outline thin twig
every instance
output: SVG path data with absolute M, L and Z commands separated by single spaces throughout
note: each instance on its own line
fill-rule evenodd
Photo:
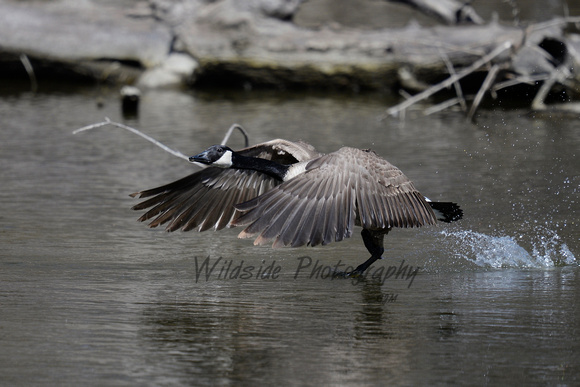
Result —
M 465 104 L 465 100 L 461 97 L 455 97 L 450 99 L 436 105 L 430 107 L 424 110 L 423 113 L 426 116 L 433 114 L 446 109 L 457 104 L 461 104 L 462 100 Z
M 467 111 L 467 106 L 465 101 L 460 83 L 457 81 L 453 83 L 461 107 L 463 111 Z M 456 72 L 454 67 L 446 53 L 439 49 L 440 56 L 441 56 L 448 70 L 450 76 L 455 76 Z
M 32 65 L 27 55 L 23 54 L 20 55 L 20 60 L 26 71 L 29 77 L 31 84 L 31 92 L 36 93 L 38 86 L 34 70 Z
M 468 113 L 468 121 L 471 121 L 485 94 L 491 87 L 500 69 L 500 65 L 496 64 L 491 67 L 474 100 Z
M 555 83 L 562 82 L 571 75 L 569 71 L 565 66 L 561 66 L 554 69 L 550 76 L 551 77 L 544 82 L 534 98 L 531 105 L 532 110 L 545 110 L 546 108 L 545 99 L 549 93 Z
M 172 149 L 155 139 L 139 130 L 123 124 L 112 121 L 107 117 L 105 117 L 105 121 L 93 124 L 74 130 L 72 134 L 76 134 L 85 131 L 109 125 L 115 126 L 129 131 L 143 138 L 171 154 L 182 159 L 189 161 L 189 157 L 178 151 Z M 225 145 L 229 139 L 234 129 L 238 129 L 243 134 L 245 141 L 245 147 L 248 147 L 249 142 L 247 133 L 240 124 L 233 124 L 228 130 L 222 142 Z M 207 167 L 206 165 L 195 162 L 191 162 L 203 168 Z
M 492 92 L 496 92 L 504 88 L 505 88 L 521 84 L 535 85 L 537 82 L 547 80 L 550 76 L 547 74 L 539 74 L 541 75 L 527 76 L 529 75 L 519 76 L 514 78 L 506 81 L 496 83 L 492 88 Z
M 129 131 L 143 138 L 164 150 L 170 153 L 175 156 L 189 161 L 189 157 L 178 151 L 172 149 L 153 138 L 132 127 L 119 123 L 111 121 L 110 119 L 106 117 L 104 122 L 102 122 L 90 125 L 74 130 L 73 133 L 74 134 L 108 125 L 115 126 Z M 196 163 L 201 166 L 204 165 Z
M 539 23 L 534 24 L 529 27 L 532 31 L 539 31 L 539 30 L 553 27 L 563 25 L 561 24 L 574 23 L 580 23 L 580 17 L 576 16 L 575 17 L 571 17 L 557 18 L 547 21 Z
M 232 133 L 235 129 L 237 129 L 241 132 L 244 137 L 245 141 L 245 147 L 247 148 L 249 145 L 249 139 L 247 133 L 244 128 L 240 125 L 236 123 L 234 123 L 228 130 L 224 138 L 221 143 L 222 145 L 226 145 Z
M 403 98 L 407 99 L 412 98 L 412 95 L 405 90 L 403 89 L 401 89 L 400 91 L 399 89 L 399 93 Z
M 411 106 L 417 102 L 427 98 L 441 90 L 450 86 L 455 82 L 470 74 L 503 53 L 505 50 L 510 49 L 513 45 L 509 40 L 496 47 L 493 51 L 492 51 L 455 75 L 450 77 L 436 85 L 435 85 L 430 88 L 395 106 L 388 109 L 385 115 L 395 115 Z

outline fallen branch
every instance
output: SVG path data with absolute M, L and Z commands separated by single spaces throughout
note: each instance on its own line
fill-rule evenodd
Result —
M 472 121 L 473 117 L 483 98 L 486 92 L 491 89 L 492 85 L 495 80 L 500 69 L 500 67 L 498 64 L 494 64 L 488 72 L 488 73 L 475 98 L 468 113 L 468 121 Z
M 460 83 L 457 81 L 453 83 L 456 93 L 457 97 L 459 98 L 459 102 L 461 107 L 463 111 L 467 110 L 467 107 L 463 93 Z M 456 76 L 457 74 L 453 65 L 449 59 L 449 57 L 441 50 L 440 49 L 440 54 L 445 63 L 447 68 L 448 68 L 449 74 L 451 76 Z
M 580 23 L 580 16 L 573 16 L 570 17 L 557 18 L 543 22 L 538 23 L 534 24 L 529 27 L 531 31 L 538 31 L 543 29 L 547 29 L 553 27 L 558 27 L 566 24 L 573 23 Z
M 231 135 L 235 129 L 237 129 L 241 132 L 244 137 L 245 143 L 245 147 L 249 147 L 249 138 L 246 131 L 245 130 L 241 125 L 237 124 L 233 124 L 228 130 L 224 138 L 220 144 L 222 145 L 226 145 Z
M 107 117 L 105 117 L 105 121 L 93 124 L 75 130 L 71 133 L 76 134 L 81 132 L 98 128 L 108 125 L 114 126 L 123 129 L 127 130 L 141 137 L 159 147 L 169 153 L 175 156 L 188 161 L 189 162 L 189 157 L 178 151 L 170 148 L 152 137 L 132 127 L 112 121 Z M 226 144 L 234 130 L 237 129 L 243 134 L 245 141 L 245 147 L 248 147 L 249 142 L 247 133 L 240 124 L 233 124 L 228 130 L 221 144 L 226 145 Z M 195 162 L 193 163 L 205 169 L 206 165 Z
M 20 60 L 28 75 L 31 83 L 31 90 L 34 94 L 37 91 L 38 85 L 33 67 L 27 55 L 23 54 L 20 55 Z
M 434 94 L 452 85 L 459 80 L 472 73 L 481 67 L 487 64 L 508 49 L 510 49 L 513 45 L 509 40 L 496 47 L 496 48 L 492 51 L 455 75 L 450 77 L 443 81 L 397 105 L 388 109 L 386 112 L 386 116 L 390 115 L 394 116 L 398 114 L 414 104 L 433 95 Z
M 434 105 L 424 110 L 423 113 L 426 116 L 442 111 L 448 108 L 457 104 L 461 104 L 465 102 L 463 98 L 461 97 L 455 97 L 450 99 L 436 105 Z
M 550 78 L 549 75 L 543 74 L 531 76 L 528 75 L 520 76 L 501 82 L 496 83 L 492 88 L 491 92 L 494 93 L 504 88 L 511 87 L 520 84 L 534 85 L 541 81 L 543 81 Z
M 105 121 L 86 126 L 75 130 L 71 133 L 76 134 L 85 131 L 102 127 L 107 125 L 111 125 L 117 127 L 127 130 L 143 138 L 164 150 L 170 153 L 175 156 L 189 161 L 189 157 L 178 151 L 172 149 L 153 138 L 136 129 L 126 125 L 112 121 L 106 116 Z
M 569 70 L 564 66 L 560 66 L 554 70 L 548 79 L 544 81 L 544 82 L 534 98 L 531 105 L 532 110 L 546 110 L 547 106 L 545 103 L 545 99 L 548 95 L 554 84 L 561 83 L 570 76 Z

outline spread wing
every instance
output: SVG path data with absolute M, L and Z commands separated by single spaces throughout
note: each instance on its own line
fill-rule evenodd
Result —
M 168 231 L 174 231 L 180 229 L 187 231 L 191 230 L 204 231 L 211 228 L 219 230 L 230 225 L 240 214 L 233 205 L 250 200 L 270 190 L 281 182 L 272 177 L 259 172 L 248 170 L 225 169 L 209 167 L 174 182 L 160 187 L 135 193 L 130 196 L 139 198 L 152 197 L 132 207 L 136 210 L 150 209 L 139 218 L 139 222 L 153 219 L 149 224 L 150 228 L 165 224 Z M 285 140 L 273 140 L 238 151 L 244 156 L 265 158 L 285 164 L 290 164 L 306 160 L 319 155 L 312 146 L 301 142 L 293 142 Z
M 251 199 L 273 188 L 278 182 L 273 178 L 264 174 L 246 170 L 223 169 L 214 167 L 204 169 L 167 185 L 133 194 L 131 196 L 141 198 L 156 195 L 134 206 L 133 210 L 141 210 L 153 207 L 137 220 L 144 221 L 154 218 L 148 225 L 154 227 L 167 223 L 166 230 L 173 231 L 180 229 L 187 231 L 195 229 L 202 231 L 212 228 L 219 230 L 229 225 L 239 214 L 234 205 Z
M 352 148 L 343 148 L 338 151 L 313 160 L 306 166 L 306 172 L 245 203 L 236 205 L 237 210 L 246 212 L 232 223 L 237 226 L 246 226 L 245 230 L 240 233 L 240 237 L 256 237 L 255 244 L 261 244 L 273 240 L 273 247 L 325 244 L 351 237 L 355 223 L 367 229 L 386 229 L 394 227 L 418 227 L 423 225 L 436 223 L 435 215 L 423 196 L 416 190 L 412 183 L 399 169 L 373 153 Z

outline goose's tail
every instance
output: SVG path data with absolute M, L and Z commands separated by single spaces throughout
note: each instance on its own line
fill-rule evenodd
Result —
M 449 202 L 434 202 L 429 199 L 425 197 L 426 200 L 429 204 L 433 210 L 438 220 L 448 223 L 459 220 L 463 217 L 463 212 L 457 203 Z

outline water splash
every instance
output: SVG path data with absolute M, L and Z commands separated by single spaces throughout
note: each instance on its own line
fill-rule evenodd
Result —
M 473 262 L 479 266 L 489 268 L 544 268 L 567 265 L 578 265 L 577 259 L 555 231 L 540 227 L 535 235 L 528 237 L 521 235 L 516 238 L 509 236 L 493 236 L 469 230 L 463 231 L 440 231 L 444 236 L 453 243 L 457 256 Z M 531 253 L 520 244 L 528 245 Z

